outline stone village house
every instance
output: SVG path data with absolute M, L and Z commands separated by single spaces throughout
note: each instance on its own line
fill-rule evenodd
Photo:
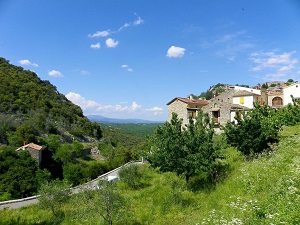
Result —
M 241 111 L 247 111 L 253 108 L 253 103 L 257 102 L 260 104 L 266 104 L 274 108 L 279 108 L 292 103 L 291 94 L 296 100 L 300 98 L 300 87 L 298 83 L 291 84 L 291 85 L 269 91 L 264 91 L 256 89 L 237 86 L 227 86 L 226 90 L 208 101 L 206 100 L 187 98 L 183 98 L 177 97 L 167 103 L 168 109 L 168 122 L 170 122 L 173 112 L 177 113 L 178 117 L 183 119 L 183 126 L 189 123 L 189 117 L 195 118 L 197 115 L 199 110 L 202 110 L 208 114 L 213 119 L 217 130 L 220 125 L 224 126 L 229 121 L 233 122 L 236 115 Z
M 42 159 L 42 153 L 43 147 L 39 145 L 32 143 L 28 143 L 30 144 L 27 144 L 17 149 L 16 151 L 28 151 L 30 153 L 31 157 L 35 159 L 37 161 L 38 165 L 39 166 L 40 166 Z

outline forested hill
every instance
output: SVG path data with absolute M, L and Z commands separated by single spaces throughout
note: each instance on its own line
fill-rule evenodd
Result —
M 81 108 L 68 100 L 64 95 L 59 93 L 56 88 L 48 81 L 43 81 L 33 72 L 11 64 L 5 58 L 0 58 L 0 144 L 20 145 L 23 141 L 27 142 L 37 140 L 38 137 L 44 137 L 50 134 L 59 134 L 63 139 L 77 138 L 81 140 L 91 138 L 99 139 L 102 135 L 100 127 L 97 123 L 90 122 L 83 114 Z

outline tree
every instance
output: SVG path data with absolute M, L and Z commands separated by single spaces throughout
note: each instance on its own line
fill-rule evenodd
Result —
M 132 189 L 137 189 L 143 185 L 142 179 L 143 177 L 143 175 L 140 169 L 140 165 L 133 164 L 133 165 L 126 166 L 122 168 L 119 172 L 120 180 L 124 182 Z
M 236 117 L 236 123 L 232 122 L 233 123 L 228 122 L 225 127 L 225 132 L 227 143 L 237 148 L 238 150 L 247 155 L 254 153 L 259 153 L 269 147 L 269 145 L 277 141 L 277 136 L 282 124 L 279 118 L 274 109 L 265 105 L 261 107 L 257 102 L 252 109 L 246 113 L 243 113 L 241 117 Z
M 208 115 L 199 110 L 199 112 L 195 122 L 191 117 L 186 128 L 182 127 L 182 119 L 178 119 L 177 113 L 173 113 L 171 121 L 166 123 L 158 128 L 149 140 L 150 146 L 150 150 L 146 157 L 153 167 L 159 167 L 162 172 L 175 172 L 179 175 L 185 175 L 187 182 L 190 177 L 199 173 L 205 173 L 210 174 L 213 172 L 215 165 L 215 159 L 218 157 L 217 152 L 213 145 L 213 136 L 214 132 L 212 123 Z
M 62 209 L 63 204 L 67 202 L 69 198 L 70 193 L 69 184 L 63 181 L 57 180 L 53 180 L 55 181 L 44 183 L 41 187 L 39 191 L 40 196 L 39 199 L 38 203 L 40 207 L 46 209 L 50 209 L 54 217 L 54 224 L 58 224 L 64 219 L 65 215 Z
M 36 173 L 38 169 L 36 161 L 33 159 L 27 151 L 23 151 L 18 154 L 13 150 L 7 148 L 0 151 L 0 192 L 8 192 L 13 199 L 32 196 L 32 195 L 36 194 L 38 187 L 38 183 L 36 177 Z
M 24 123 L 18 127 L 17 128 L 15 134 L 14 132 L 15 138 L 15 143 L 9 143 L 15 146 L 19 146 L 25 143 L 35 142 L 36 140 L 37 131 L 34 128 L 34 127 L 29 124 Z
M 93 191 L 87 190 L 83 190 L 83 193 L 75 197 L 74 204 L 78 204 L 75 208 L 79 210 L 74 216 L 90 218 L 90 216 L 97 214 L 102 217 L 107 224 L 111 225 L 116 222 L 121 220 L 123 215 L 126 214 L 125 207 L 126 202 L 123 197 L 118 190 L 115 182 L 103 180 L 99 180 L 98 189 Z M 125 222 L 121 224 L 126 224 Z

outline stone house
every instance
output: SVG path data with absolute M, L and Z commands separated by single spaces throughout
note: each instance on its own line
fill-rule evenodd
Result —
M 300 99 L 300 87 L 298 83 L 295 83 L 288 86 L 278 87 L 268 90 L 262 90 L 237 86 L 227 86 L 225 90 L 221 93 L 208 101 L 204 100 L 198 100 L 187 98 L 175 98 L 167 104 L 168 106 L 168 121 L 170 122 L 173 112 L 177 113 L 179 118 L 183 118 L 183 124 L 187 124 L 189 116 L 196 117 L 199 110 L 202 110 L 210 115 L 210 117 L 214 120 L 216 128 L 220 126 L 225 125 L 228 121 L 233 122 L 236 115 L 241 111 L 247 111 L 253 108 L 255 102 L 257 102 L 261 105 L 266 104 L 274 108 L 280 108 L 286 105 L 294 103 L 292 101 L 291 94 L 296 99 Z M 199 102 L 199 105 L 195 105 L 196 102 Z
M 233 102 L 234 94 L 239 92 L 233 87 L 229 87 L 228 89 L 213 98 L 209 100 L 209 104 L 208 104 L 202 108 L 203 111 L 209 114 L 209 116 L 213 119 L 215 127 L 216 128 L 220 127 L 220 125 L 223 126 L 229 121 L 235 121 L 234 117 L 241 111 L 245 111 L 250 109 L 249 108 L 245 106 L 238 104 L 234 104 Z
M 32 143 L 25 145 L 17 149 L 16 151 L 28 151 L 30 153 L 31 157 L 35 159 L 37 162 L 39 167 L 40 163 L 41 165 L 42 157 L 42 153 L 43 147 L 39 145 Z
M 168 121 L 170 122 L 172 118 L 172 114 L 173 112 L 177 113 L 178 117 L 183 119 L 183 125 L 184 125 L 188 124 L 189 120 L 190 117 L 195 118 L 197 117 L 199 109 L 200 111 L 203 106 L 208 105 L 208 101 L 199 99 L 193 99 L 192 97 L 188 98 L 176 97 L 169 102 L 167 103 L 168 109 Z

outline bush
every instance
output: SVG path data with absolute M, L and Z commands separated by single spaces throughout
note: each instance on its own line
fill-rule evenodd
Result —
M 127 166 L 126 166 L 122 168 L 119 172 L 119 174 L 121 181 L 125 182 L 131 189 L 137 189 L 143 186 L 143 175 L 140 170 L 140 166 L 135 164 Z

